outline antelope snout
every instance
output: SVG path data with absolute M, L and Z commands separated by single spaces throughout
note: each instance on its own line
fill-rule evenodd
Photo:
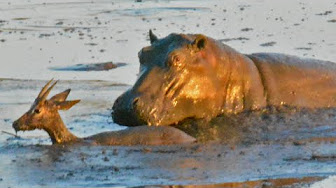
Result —
M 20 130 L 18 120 L 17 120 L 13 122 L 12 126 L 15 130 L 17 132 Z

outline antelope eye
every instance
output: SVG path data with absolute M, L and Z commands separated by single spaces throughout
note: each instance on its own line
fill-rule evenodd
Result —
M 39 114 L 40 112 L 40 110 L 39 109 L 35 109 L 34 112 L 34 113 Z

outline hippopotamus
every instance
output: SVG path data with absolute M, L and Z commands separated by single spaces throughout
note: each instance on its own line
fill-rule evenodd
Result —
M 174 33 L 160 39 L 150 30 L 149 35 L 151 45 L 143 48 L 139 51 L 140 69 L 138 79 L 132 87 L 116 99 L 113 107 L 112 118 L 116 123 L 129 126 L 146 125 L 173 125 L 190 118 L 203 118 L 207 120 L 222 114 L 235 114 L 245 111 L 259 110 L 269 106 L 279 106 L 286 105 L 301 108 L 320 108 L 336 106 L 336 65 L 331 62 L 319 60 L 302 58 L 278 53 L 263 53 L 243 54 L 217 40 L 201 34 L 178 34 Z

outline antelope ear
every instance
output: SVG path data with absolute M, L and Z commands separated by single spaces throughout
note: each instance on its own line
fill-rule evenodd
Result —
M 73 106 L 79 102 L 81 101 L 79 100 L 75 100 L 71 101 L 66 101 L 60 102 L 56 102 L 56 105 L 59 110 L 67 110 L 71 108 Z
M 201 50 L 205 48 L 207 44 L 207 40 L 206 36 L 200 34 L 198 35 L 197 35 L 195 39 L 192 43 L 193 49 L 199 51 L 197 50 Z
M 48 100 L 53 102 L 55 103 L 56 102 L 61 102 L 65 101 L 69 94 L 71 90 L 72 89 L 68 89 L 60 93 L 55 95 L 51 98 Z
M 153 30 L 149 30 L 149 36 L 151 45 L 152 44 L 159 39 L 158 38 L 152 31 Z

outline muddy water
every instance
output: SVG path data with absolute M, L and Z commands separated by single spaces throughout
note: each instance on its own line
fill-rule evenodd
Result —
M 165 185 L 204 185 L 211 187 L 246 187 L 279 186 L 288 185 L 300 187 L 336 174 L 336 127 L 335 120 L 336 114 L 333 109 L 327 109 L 314 111 L 291 109 L 285 113 L 279 112 L 284 109 L 269 109 L 269 112 L 245 113 L 235 117 L 220 117 L 210 122 L 186 120 L 182 126 L 187 127 L 191 125 L 198 127 L 200 134 L 189 133 L 199 138 L 201 142 L 189 145 L 165 146 L 154 147 L 142 146 L 125 147 L 117 146 L 106 147 L 71 145 L 73 146 L 51 146 L 49 139 L 44 132 L 38 131 L 19 133 L 19 139 L 4 133 L 0 133 L 0 166 L 1 170 L 0 179 L 0 187 L 62 187 L 66 186 L 85 187 L 103 187 Z M 81 103 L 67 112 L 61 114 L 65 122 L 74 134 L 81 136 L 87 136 L 101 131 L 116 130 L 125 128 L 113 123 L 110 117 L 110 108 L 115 98 L 129 86 L 121 84 L 103 81 L 60 81 L 53 93 L 72 88 L 70 99 L 82 99 Z M 30 107 L 31 103 L 45 81 L 23 80 L 0 80 L 0 87 L 0 131 L 14 132 L 11 127 L 11 123 Z M 211 132 L 201 128 L 208 122 Z
M 286 106 L 282 106 L 280 107 L 268 107 L 258 111 L 249 111 L 233 115 L 221 115 L 209 121 L 203 120 L 196 120 L 192 119 L 186 120 L 178 125 L 174 125 L 178 128 L 183 130 L 193 136 L 202 142 L 213 140 L 226 144 L 245 144 L 245 145 L 257 143 L 290 142 L 297 145 L 304 144 L 311 141 L 314 142 L 332 142 L 336 141 L 336 128 L 335 124 L 336 118 L 336 109 L 332 108 L 316 109 L 297 108 Z

